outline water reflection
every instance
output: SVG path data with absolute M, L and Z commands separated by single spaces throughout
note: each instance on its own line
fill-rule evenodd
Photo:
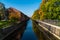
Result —
M 27 27 L 23 35 L 21 40 L 38 40 L 37 36 L 36 35 L 33 30 L 32 26 L 32 22 L 33 21 L 29 20 L 27 26 Z
M 26 29 L 26 26 L 27 26 L 27 21 L 26 22 L 25 21 L 19 24 L 16 26 L 18 28 L 15 30 L 11 34 L 4 38 L 4 36 L 2 38 L 4 38 L 3 40 L 20 40 L 22 38 L 25 29 Z M 6 36 L 6 35 L 5 35 Z
M 32 21 L 33 25 L 33 29 L 36 34 L 38 38 L 38 40 L 50 40 L 48 39 L 47 38 L 43 33 L 43 32 L 40 31 L 37 27 L 38 26 L 39 27 L 36 22 Z

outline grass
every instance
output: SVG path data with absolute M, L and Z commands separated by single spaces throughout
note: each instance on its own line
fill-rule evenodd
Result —
M 8 21 L 0 21 L 0 28 L 6 28 L 10 26 L 12 22 Z

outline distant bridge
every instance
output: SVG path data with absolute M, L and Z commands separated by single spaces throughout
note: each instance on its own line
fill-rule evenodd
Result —
M 43 33 L 47 38 L 49 40 L 60 40 L 60 27 L 58 26 L 53 25 L 46 22 L 35 20 L 37 21 L 33 21 L 36 22 L 37 25 L 39 25 L 39 27 L 37 26 L 38 29 L 42 32 L 43 32 Z

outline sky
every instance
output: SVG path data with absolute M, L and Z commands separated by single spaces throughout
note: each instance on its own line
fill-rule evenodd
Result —
M 16 9 L 21 11 L 22 12 L 26 15 L 30 17 L 33 15 L 34 11 L 38 9 L 40 6 L 40 4 L 42 0 L 0 0 L 0 2 L 4 3 L 6 8 L 12 7 Z

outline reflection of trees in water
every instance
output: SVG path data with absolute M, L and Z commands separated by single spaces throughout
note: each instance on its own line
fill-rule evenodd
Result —
M 26 30 L 26 28 L 28 21 L 24 21 L 23 23 L 22 21 L 22 26 L 19 24 L 21 27 L 21 28 L 18 29 L 18 32 L 16 36 L 16 39 L 20 40 L 21 39 L 23 35 L 25 30 Z
M 17 29 L 12 33 L 3 40 L 20 40 L 22 37 L 27 25 L 27 21 L 24 21 L 20 23 L 19 22 L 18 26 L 15 26 L 20 28 Z
M 38 38 L 38 40 L 48 40 L 44 34 L 40 31 L 38 29 L 36 26 L 38 26 L 35 22 L 31 22 L 33 23 L 33 29 L 36 34 Z
M 28 21 L 22 23 L 24 23 L 24 24 L 22 28 L 24 28 L 20 30 L 22 30 L 21 33 L 22 33 L 21 37 L 21 39 L 23 35 L 25 30 L 26 30 L 26 27 L 28 23 Z

